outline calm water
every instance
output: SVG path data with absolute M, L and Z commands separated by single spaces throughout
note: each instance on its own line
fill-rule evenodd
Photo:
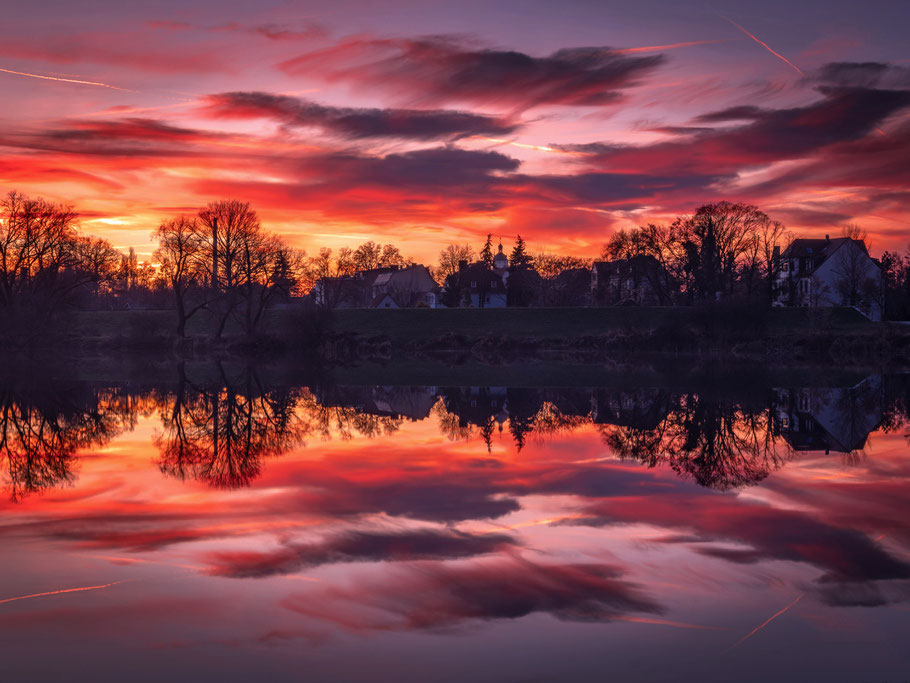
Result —
M 0 459 L 4 486 L 0 504 L 0 643 L 4 680 L 589 681 L 906 681 L 910 673 L 910 462 L 907 376 L 871 375 L 833 381 L 802 372 L 795 384 L 728 381 L 561 388 L 402 386 L 274 386 L 250 369 L 176 373 L 160 386 L 43 378 L 34 372 L 0 382 Z

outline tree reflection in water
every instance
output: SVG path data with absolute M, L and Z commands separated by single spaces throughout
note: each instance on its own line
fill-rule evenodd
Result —
M 161 427 L 154 436 L 154 443 L 160 452 L 159 466 L 163 473 L 182 479 L 191 478 L 207 482 L 217 488 L 236 488 L 248 485 L 259 476 L 263 458 L 278 455 L 300 444 L 311 429 L 297 410 L 301 391 L 285 387 L 265 388 L 252 368 L 247 368 L 237 376 L 230 376 L 220 367 L 221 382 L 209 384 L 191 382 L 181 366 L 176 391 L 164 395 L 159 408 Z
M 615 425 L 601 425 L 600 430 L 603 441 L 621 457 L 637 460 L 651 467 L 666 464 L 682 475 L 690 476 L 702 486 L 719 489 L 729 489 L 758 483 L 790 457 L 786 444 L 775 443 L 771 407 L 754 407 L 696 394 L 686 394 L 674 400 L 666 418 L 653 428 Z
M 433 419 L 441 433 L 450 440 L 481 439 L 491 453 L 495 436 L 511 440 L 519 453 L 530 441 L 539 443 L 591 425 L 615 456 L 655 467 L 662 464 L 708 488 L 727 489 L 756 484 L 800 451 L 843 452 L 847 461 L 861 456 L 869 433 L 880 427 L 887 432 L 906 428 L 908 385 L 903 378 L 872 376 L 850 387 L 753 388 L 747 395 L 720 389 L 680 392 L 658 387 L 618 388 L 562 388 L 349 386 L 291 387 L 264 383 L 252 367 L 229 371 L 220 365 L 203 380 L 193 380 L 180 364 L 175 382 L 162 387 L 94 387 L 87 383 L 63 383 L 33 374 L 27 382 L 17 378 L 0 380 L 0 455 L 14 500 L 73 480 L 76 451 L 100 447 L 122 432 L 133 428 L 140 416 L 156 415 L 160 423 L 153 436 L 161 471 L 170 476 L 203 481 L 221 489 L 247 486 L 261 474 L 263 460 L 304 445 L 307 439 L 372 438 L 395 434 L 405 421 Z
M 0 461 L 6 471 L 11 499 L 17 501 L 28 495 L 71 482 L 74 478 L 75 454 L 77 450 L 101 446 L 131 426 L 135 410 L 131 398 L 118 389 L 93 390 L 83 385 L 68 385 L 58 382 L 45 381 L 32 375 L 26 380 L 21 377 L 5 378 L 0 384 Z

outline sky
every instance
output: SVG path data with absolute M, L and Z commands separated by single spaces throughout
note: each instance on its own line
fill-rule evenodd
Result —
M 84 230 L 149 256 L 153 248 L 151 234 L 161 220 L 227 197 L 251 202 L 266 226 L 301 248 L 356 246 L 366 240 L 396 243 L 403 252 L 431 264 L 445 244 L 469 242 L 478 248 L 488 232 L 508 243 L 520 233 L 532 250 L 595 257 L 614 230 L 650 222 L 669 222 L 704 203 L 725 200 L 753 203 L 800 236 L 823 237 L 856 222 L 869 232 L 873 254 L 907 247 L 910 192 L 910 52 L 906 45 L 910 3 L 885 1 L 766 2 L 645 0 L 639 2 L 518 0 L 281 2 L 38 0 L 6 6 L 0 30 L 0 192 L 14 190 L 76 205 Z

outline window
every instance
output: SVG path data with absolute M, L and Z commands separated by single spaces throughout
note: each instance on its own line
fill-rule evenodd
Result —
M 787 260 L 783 260 L 781 264 L 781 271 L 784 272 L 788 272 L 789 266 L 789 261 Z
M 497 282 L 494 280 L 492 280 L 491 283 L 491 288 L 496 288 L 497 286 Z
M 473 281 L 473 279 L 470 284 L 471 288 L 477 288 L 477 281 Z

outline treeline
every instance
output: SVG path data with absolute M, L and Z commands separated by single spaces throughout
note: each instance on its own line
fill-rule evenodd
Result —
M 182 215 L 163 220 L 153 234 L 158 246 L 151 259 L 140 261 L 132 248 L 124 254 L 105 239 L 81 233 L 78 212 L 70 205 L 10 192 L 0 203 L 0 338 L 7 343 L 30 345 L 51 334 L 57 325 L 55 315 L 75 309 L 173 308 L 177 336 L 186 336 L 188 321 L 204 310 L 208 316 L 212 335 L 220 338 L 231 325 L 250 336 L 259 332 L 265 310 L 275 303 L 309 292 L 316 281 L 381 267 L 413 265 L 414 260 L 404 257 L 396 246 L 368 241 L 357 248 L 321 249 L 313 257 L 291 246 L 277 234 L 264 228 L 256 211 L 247 203 L 234 200 L 213 201 L 194 215 Z
M 0 202 L 0 336 L 29 344 L 52 328 L 55 314 L 74 308 L 173 308 L 177 336 L 187 335 L 187 322 L 205 310 L 212 336 L 221 337 L 228 328 L 252 336 L 261 329 L 264 312 L 275 303 L 308 293 L 318 281 L 356 276 L 356 272 L 417 265 L 396 246 L 368 241 L 356 248 L 322 249 L 310 257 L 264 227 L 251 204 L 233 200 L 214 201 L 194 214 L 165 219 L 154 233 L 159 245 L 151 260 L 140 262 L 132 249 L 124 254 L 106 240 L 81 233 L 74 207 L 12 192 Z M 785 248 L 792 238 L 783 225 L 753 206 L 721 202 L 703 206 L 668 225 L 651 224 L 613 232 L 598 257 L 609 262 L 647 257 L 660 266 L 645 273 L 662 304 L 692 304 L 722 298 L 772 299 L 777 247 Z M 595 258 L 531 253 L 519 235 L 508 253 L 510 305 L 528 305 L 533 287 L 542 292 L 541 305 L 568 305 L 553 295 L 556 283 L 569 283 L 577 289 L 586 287 L 583 270 L 590 269 Z M 448 244 L 429 271 L 442 288 L 440 299 L 459 305 L 454 290 L 460 262 L 479 262 L 492 270 L 495 256 L 492 234 L 476 253 L 470 244 Z M 887 316 L 894 318 L 910 318 L 910 250 L 904 256 L 886 251 L 882 258 Z M 866 235 L 855 226 L 847 228 L 843 235 L 864 241 Z

